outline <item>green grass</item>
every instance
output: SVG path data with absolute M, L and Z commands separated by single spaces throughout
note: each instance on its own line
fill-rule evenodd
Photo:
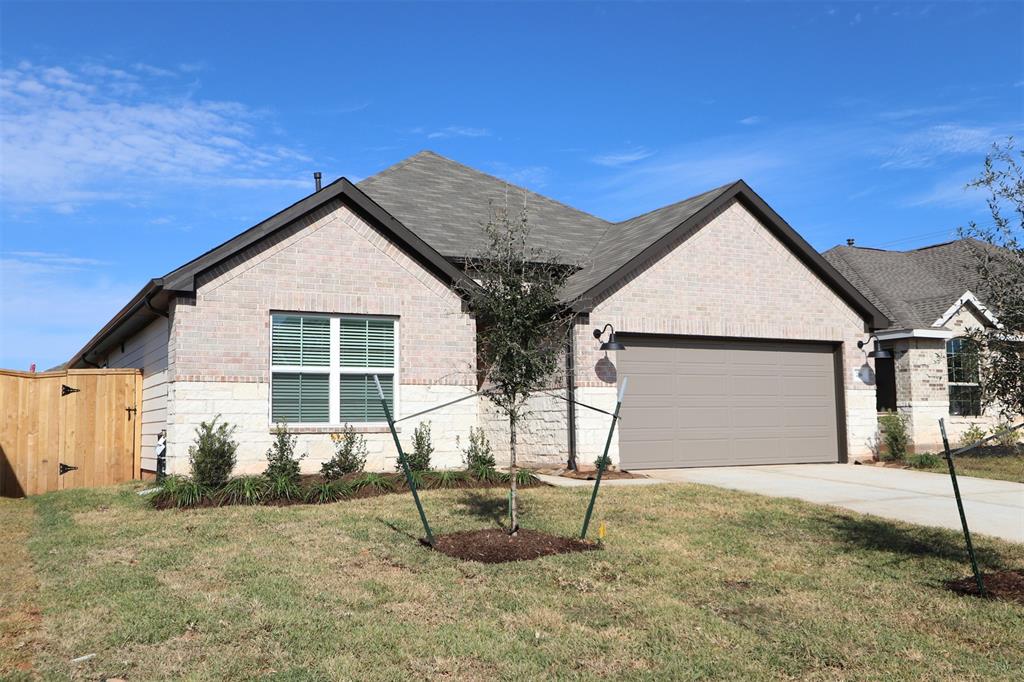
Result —
M 989 454 L 972 455 L 970 452 L 955 457 L 957 475 L 1012 481 L 1024 483 L 1024 453 L 1012 455 L 1008 454 L 997 455 Z M 921 470 L 948 473 L 948 466 L 942 457 L 936 465 Z
M 6 577 L 40 587 L 27 600 L 43 610 L 32 662 L 41 678 L 237 680 L 262 679 L 590 679 L 597 677 L 648 679 L 1018 679 L 1024 667 L 1024 607 L 950 594 L 941 583 L 968 573 L 959 536 L 956 532 L 898 524 L 817 506 L 700 486 L 670 486 L 603 488 L 593 520 L 609 527 L 604 550 L 499 566 L 460 562 L 419 546 L 420 526 L 410 495 L 391 495 L 318 506 L 234 507 L 154 511 L 129 487 L 50 494 L 0 505 L 4 520 L 17 517 L 23 530 L 6 549 Z M 424 490 L 421 495 L 436 533 L 490 526 L 505 517 L 505 490 Z M 544 488 L 522 491 L 523 526 L 563 534 L 577 534 L 590 490 Z M 979 559 L 986 569 L 1024 566 L 1024 547 L 978 536 Z M 20 539 L 32 559 L 10 560 Z M 76 665 L 69 659 L 91 653 L 97 657 Z

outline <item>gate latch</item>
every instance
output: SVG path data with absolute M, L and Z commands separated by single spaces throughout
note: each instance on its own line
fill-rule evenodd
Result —
M 78 470 L 80 467 L 68 465 L 62 462 L 59 465 L 59 475 L 63 475 L 71 471 Z
M 61 389 L 61 397 L 66 396 L 72 393 L 78 392 L 82 389 L 71 387 L 65 384 L 62 384 Z

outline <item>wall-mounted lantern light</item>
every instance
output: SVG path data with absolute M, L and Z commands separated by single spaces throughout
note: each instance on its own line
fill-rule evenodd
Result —
M 600 340 L 605 331 L 609 331 L 608 341 L 601 343 L 600 348 L 601 351 L 616 351 L 625 350 L 626 348 L 622 343 L 616 340 L 616 335 L 613 327 L 610 323 L 605 325 L 603 329 L 594 329 L 593 334 L 596 339 Z
M 873 349 L 867 353 L 868 358 L 881 359 L 889 359 L 893 357 L 892 353 L 890 351 L 882 349 L 876 335 L 870 335 L 867 340 L 862 341 L 858 341 L 857 345 L 859 349 L 863 349 L 867 342 L 874 338 Z

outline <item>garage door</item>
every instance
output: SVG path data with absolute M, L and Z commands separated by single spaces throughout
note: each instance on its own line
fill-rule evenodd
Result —
M 621 467 L 629 469 L 735 465 L 832 462 L 839 461 L 835 371 L 832 346 L 825 344 L 674 339 L 622 336 L 627 349 L 618 353 L 618 375 L 629 378 L 628 391 L 621 410 L 620 439 Z

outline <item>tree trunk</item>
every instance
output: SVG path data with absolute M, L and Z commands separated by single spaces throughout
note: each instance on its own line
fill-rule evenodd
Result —
M 518 518 L 517 477 L 516 430 L 516 419 L 510 415 L 509 426 L 510 424 L 510 465 L 509 469 L 510 477 L 510 527 L 509 531 L 510 535 L 515 535 L 519 529 Z

